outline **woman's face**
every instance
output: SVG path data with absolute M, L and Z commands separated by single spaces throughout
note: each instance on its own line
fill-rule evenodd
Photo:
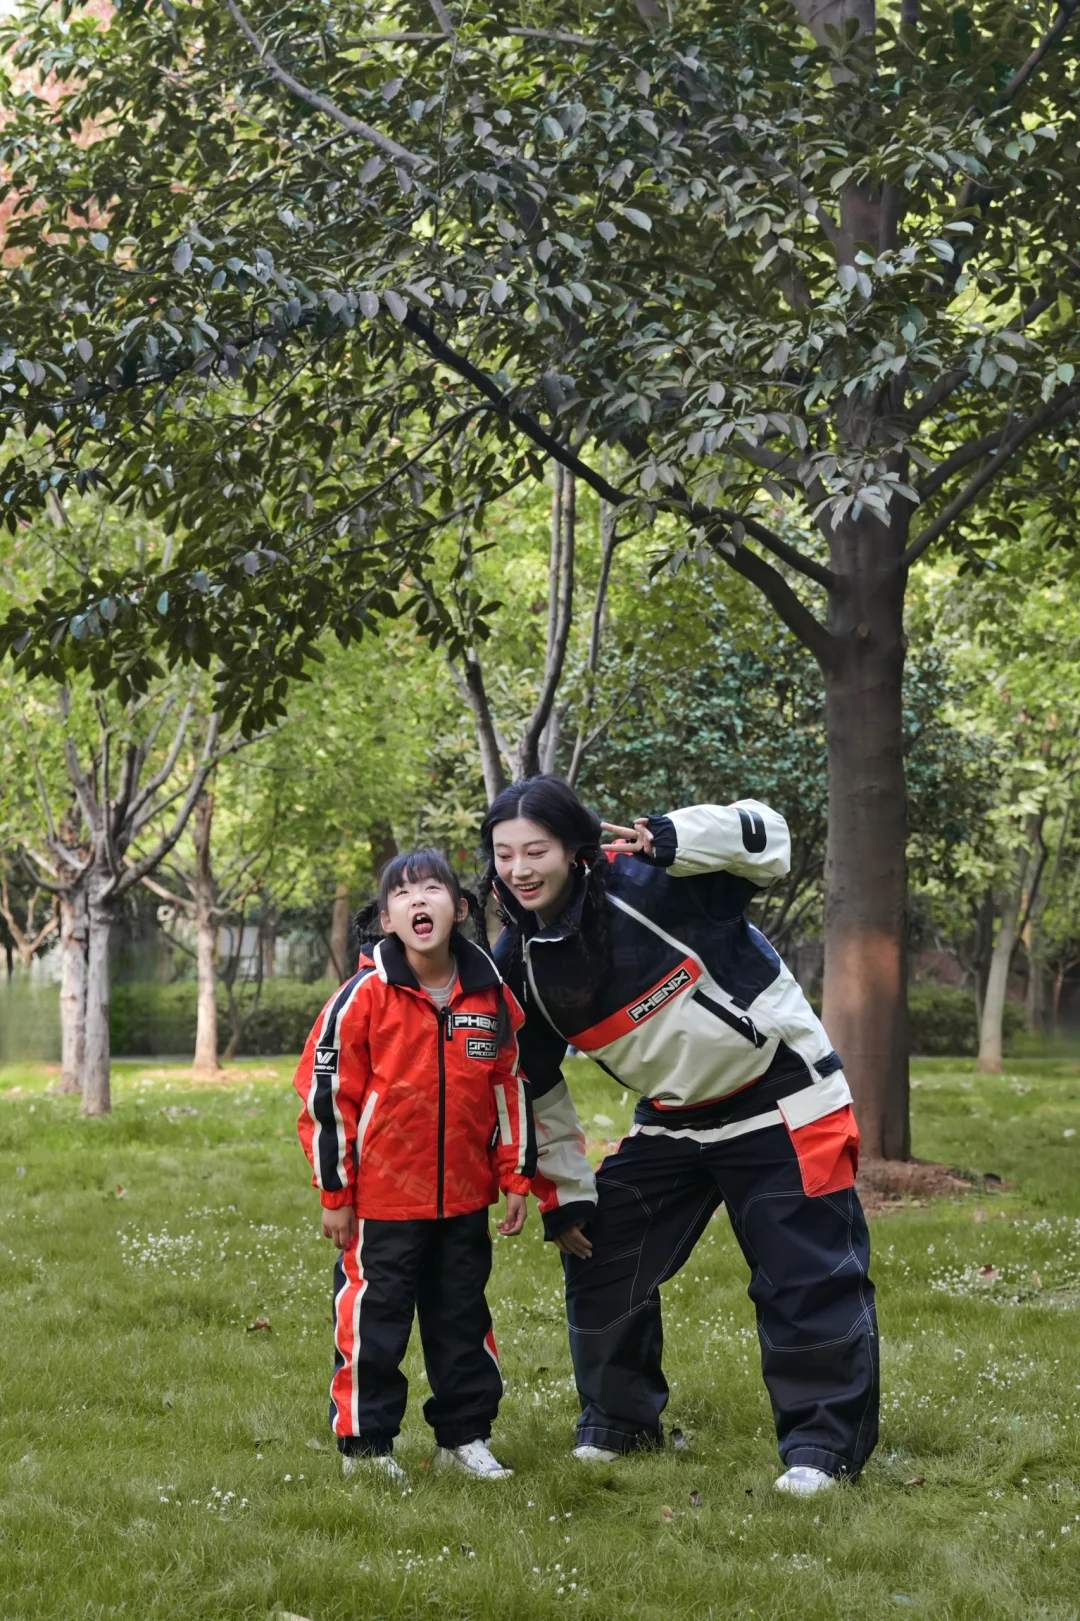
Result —
M 574 854 L 541 825 L 526 818 L 520 817 L 497 823 L 493 830 L 493 849 L 496 872 L 501 882 L 525 909 L 552 918 L 558 915 L 568 898 Z

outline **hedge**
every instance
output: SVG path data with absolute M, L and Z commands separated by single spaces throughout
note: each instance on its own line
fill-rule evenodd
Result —
M 110 1021 L 113 1053 L 116 1057 L 182 1055 L 194 1053 L 197 1012 L 197 987 L 193 981 L 182 981 L 171 984 L 131 983 L 114 986 Z M 266 980 L 258 1007 L 248 1023 L 240 1050 L 246 1056 L 268 1056 L 300 1052 L 332 988 L 327 979 L 309 983 L 285 979 Z M 217 996 L 219 1048 L 223 1052 L 230 1035 L 226 1000 L 220 988 Z
M 196 985 L 190 980 L 167 985 L 152 983 L 121 984 L 114 987 L 111 1019 L 113 1048 L 115 1056 L 178 1055 L 194 1053 L 196 1019 Z M 325 979 L 310 984 L 283 978 L 265 981 L 259 1007 L 249 1023 L 241 1049 L 244 1055 L 265 1056 L 299 1052 L 332 987 Z M 938 984 L 916 984 L 909 991 L 913 1052 L 925 1056 L 971 1056 L 978 1050 L 974 993 Z M 1005 1008 L 1004 1034 L 1007 1042 L 1025 1027 L 1022 1007 L 1010 1001 Z M 229 1028 L 224 998 L 219 991 L 219 1042 L 222 1050 L 228 1039 Z
M 941 984 L 923 983 L 909 987 L 909 1006 L 911 1021 L 911 1051 L 922 1056 L 974 1056 L 978 1050 L 978 1031 L 974 993 Z M 1024 1011 L 1019 1004 L 1006 1001 L 1003 1022 L 1003 1035 L 1006 1045 L 1025 1027 Z

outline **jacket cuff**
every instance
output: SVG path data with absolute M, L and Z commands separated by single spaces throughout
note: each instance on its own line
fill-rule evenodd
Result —
M 500 1178 L 500 1188 L 503 1193 L 512 1193 L 526 1196 L 531 1190 L 531 1179 L 513 1172 Z
M 641 852 L 637 853 L 635 858 L 644 861 L 649 864 L 666 868 L 673 863 L 677 855 L 678 843 L 675 827 L 669 816 L 653 816 L 645 819 L 654 842 L 652 855 L 648 856 Z
M 323 1209 L 341 1209 L 353 1204 L 353 1189 L 348 1188 L 335 1192 L 320 1190 L 321 1201 Z
M 584 1226 L 592 1219 L 596 1210 L 596 1202 L 591 1200 L 577 1200 L 541 1213 L 546 1241 L 552 1240 L 562 1232 L 573 1226 Z

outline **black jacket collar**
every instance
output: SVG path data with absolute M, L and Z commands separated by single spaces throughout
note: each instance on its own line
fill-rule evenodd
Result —
M 461 992 L 467 994 L 501 984 L 501 976 L 487 953 L 463 937 L 459 936 L 453 940 L 453 950 Z M 404 947 L 397 935 L 389 934 L 377 943 L 363 946 L 361 967 L 368 958 L 381 971 L 388 984 L 422 990 L 408 962 Z

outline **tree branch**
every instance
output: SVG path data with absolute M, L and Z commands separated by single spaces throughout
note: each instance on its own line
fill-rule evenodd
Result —
M 942 511 L 911 543 L 901 558 L 902 567 L 909 568 L 984 491 L 1027 440 L 1058 416 L 1064 414 L 1080 400 L 1080 391 L 1059 395 L 1042 410 L 1018 425 L 1017 430 L 1003 442 L 999 451 L 974 475 L 957 495 Z
M 927 501 L 957 472 L 974 461 L 982 459 L 1000 446 L 1009 424 L 1007 417 L 1000 427 L 983 438 L 960 447 L 953 452 L 918 484 L 917 490 L 921 500 Z
M 332 101 L 306 87 L 292 75 L 283 69 L 247 22 L 234 0 L 225 0 L 226 9 L 272 78 L 313 109 L 334 120 L 353 135 L 370 143 L 398 163 L 404 164 L 415 171 L 427 167 L 426 161 L 406 149 L 374 127 L 347 114 Z
M 165 761 L 162 766 L 135 797 L 131 805 L 130 814 L 133 826 L 137 826 L 147 819 L 140 814 L 160 788 L 168 781 L 174 769 L 194 714 L 195 694 L 193 690 L 183 710 Z
M 573 601 L 576 533 L 576 512 L 575 485 L 572 478 L 564 482 L 559 520 L 561 539 L 559 550 L 558 610 L 540 692 L 532 715 L 522 732 L 519 751 L 523 775 L 531 775 L 536 762 L 534 758 L 540 736 L 549 719 L 563 671 L 573 615 Z
M 177 843 L 186 826 L 198 796 L 217 760 L 215 749 L 221 717 L 215 712 L 211 717 L 203 757 L 195 771 L 172 825 L 149 854 L 126 868 L 109 887 L 109 894 L 122 894 L 152 871 Z
M 706 536 L 708 544 L 719 553 L 725 562 L 757 588 L 766 598 L 783 621 L 813 655 L 823 669 L 829 668 L 834 650 L 834 637 L 800 600 L 782 575 L 763 559 L 743 545 L 735 546 L 733 552 L 724 548 L 730 544 L 727 528 Z
M 959 387 L 972 376 L 966 365 L 951 370 L 933 384 L 919 402 L 907 415 L 907 421 L 912 428 L 917 428 Z M 1021 314 L 1006 324 L 1002 331 L 1022 332 L 1055 303 L 1056 298 L 1039 294 Z

